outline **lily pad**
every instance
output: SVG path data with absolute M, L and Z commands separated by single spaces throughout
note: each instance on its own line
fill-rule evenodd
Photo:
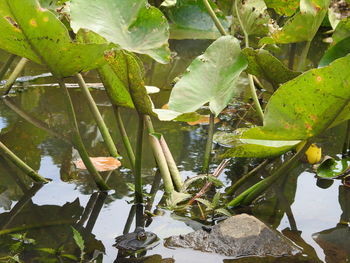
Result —
M 317 171 L 317 176 L 324 179 L 335 179 L 340 177 L 345 174 L 343 173 L 349 172 L 349 170 L 350 160 L 348 159 L 337 160 L 331 157 L 328 157 L 318 166 Z
M 299 0 L 282 0 L 284 1 L 278 0 L 265 0 L 265 2 L 268 8 L 270 8 L 274 9 L 277 13 L 281 15 L 290 16 L 294 14 L 297 10 L 299 7 Z
M 198 57 L 193 61 L 180 81 L 176 83 L 171 93 L 169 101 L 169 109 L 175 111 L 182 113 L 193 112 L 200 108 L 203 105 L 209 102 L 209 107 L 211 111 L 217 115 L 223 110 L 235 95 L 238 96 L 239 92 L 236 85 L 238 79 L 241 73 L 247 66 L 247 62 L 244 56 L 241 52 L 239 41 L 232 36 L 223 36 L 218 39 L 208 47 L 204 54 Z
M 109 41 L 119 45 L 124 49 L 133 52 L 148 55 L 160 63 L 167 63 L 170 59 L 170 51 L 168 47 L 169 27 L 166 19 L 160 10 L 148 4 L 147 0 L 97 0 L 93 1 L 79 0 L 71 0 L 71 27 L 76 33 L 80 28 L 88 29 L 97 33 Z

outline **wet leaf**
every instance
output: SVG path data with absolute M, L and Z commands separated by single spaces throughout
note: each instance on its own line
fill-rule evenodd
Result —
M 335 29 L 335 30 L 332 36 L 333 40 L 333 45 L 346 38 L 350 37 L 350 19 L 349 17 L 340 21 Z
M 294 14 L 299 7 L 299 0 L 283 0 L 285 1 L 277 0 L 265 0 L 265 2 L 268 8 L 273 8 L 278 14 L 283 15 L 290 16 Z
M 332 62 L 337 59 L 345 56 L 350 53 L 350 36 L 344 39 L 343 39 L 337 43 L 333 46 L 330 47 L 325 53 L 321 59 L 318 66 L 321 67 L 329 65 Z
M 178 0 L 175 5 L 174 5 L 169 8 L 165 8 L 164 11 L 169 19 L 170 23 L 170 37 L 173 39 L 215 39 L 221 36 L 220 32 L 217 29 L 202 0 Z M 228 30 L 228 23 L 225 17 L 218 9 L 215 3 L 210 0 L 209 2 L 216 14 L 224 28 Z
M 97 0 L 93 1 L 79 0 L 71 0 L 71 27 L 76 33 L 80 28 L 88 29 L 97 33 L 107 40 L 120 46 L 124 49 L 133 52 L 148 55 L 160 63 L 167 63 L 170 59 L 170 51 L 168 47 L 169 27 L 166 19 L 162 13 L 156 8 L 148 4 L 147 0 Z
M 350 161 L 349 159 L 347 159 L 337 160 L 331 157 L 326 157 L 322 162 L 317 168 L 317 176 L 321 178 L 328 179 L 335 179 L 341 176 L 349 169 Z
M 264 78 L 265 79 L 274 85 L 281 84 L 286 82 L 296 77 L 302 73 L 296 72 L 291 70 L 283 64 L 280 60 L 275 57 L 270 53 L 268 51 L 259 49 L 260 50 L 254 50 L 251 48 L 246 48 L 241 51 L 247 57 L 248 63 L 248 67 L 246 70 L 247 73 L 254 75 L 260 78 Z
M 25 1 L 19 0 L 4 0 L 0 2 L 0 30 L 3 34 L 0 40 L 0 48 L 22 57 L 25 57 L 37 63 L 46 65 L 55 76 L 62 77 L 69 76 L 82 71 L 87 71 L 95 68 L 104 63 L 103 56 L 104 51 L 108 48 L 107 44 L 84 44 L 72 42 L 66 28 L 53 13 L 39 6 L 37 0 L 29 0 Z
M 273 42 L 285 44 L 306 41 L 311 41 L 314 37 L 320 26 L 324 18 L 327 13 L 330 2 L 330 0 L 300 0 L 300 11 L 298 12 L 287 21 L 281 29 L 276 29 L 272 32 L 272 36 Z M 271 43 L 267 38 L 261 40 L 260 44 L 267 43 Z
M 117 159 L 113 157 L 90 157 L 91 160 L 93 164 L 98 171 L 109 171 L 114 170 L 120 167 L 121 166 L 121 162 Z M 82 160 L 80 159 L 76 161 L 74 161 L 75 166 L 79 169 L 81 169 L 85 170 L 86 168 Z
M 236 83 L 242 71 L 246 68 L 247 64 L 245 57 L 241 53 L 239 41 L 235 38 L 230 36 L 221 37 L 208 47 L 204 54 L 198 57 L 193 61 L 180 81 L 176 83 L 171 93 L 169 101 L 169 109 L 175 111 L 183 113 L 194 112 L 203 105 L 209 102 L 209 107 L 211 111 L 217 115 L 224 109 L 234 96 L 239 94 Z

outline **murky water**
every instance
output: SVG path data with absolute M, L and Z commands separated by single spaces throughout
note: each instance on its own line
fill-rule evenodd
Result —
M 19 84 L 16 95 L 6 101 L 0 101 L 0 140 L 43 176 L 53 181 L 42 187 L 32 186 L 30 181 L 15 167 L 1 157 L 0 162 L 0 232 L 5 229 L 30 225 L 25 238 L 33 238 L 37 244 L 31 244 L 30 239 L 23 251 L 27 262 L 60 262 L 47 251 L 39 251 L 37 247 L 57 249 L 63 245 L 66 253 L 79 255 L 79 250 L 72 239 L 70 224 L 82 233 L 87 251 L 98 249 L 105 252 L 102 262 L 113 262 L 119 253 L 113 245 L 115 236 L 122 235 L 132 206 L 133 195 L 127 184 L 134 182 L 127 159 L 122 159 L 123 167 L 111 173 L 104 172 L 103 176 L 108 179 L 108 184 L 113 190 L 106 195 L 97 193 L 95 185 L 88 175 L 75 169 L 71 161 L 78 159 L 78 154 L 70 144 L 35 126 L 17 113 L 23 110 L 32 120 L 46 123 L 51 130 L 58 133 L 58 137 L 68 135 L 69 127 L 60 89 L 46 84 L 53 82 L 49 77 L 36 79 L 32 82 Z M 305 252 L 304 262 L 348 262 L 350 255 L 350 228 L 343 222 L 350 222 L 350 190 L 337 181 L 325 189 L 318 187 L 316 178 L 308 165 L 300 164 L 274 186 L 250 209 L 244 211 L 253 214 L 303 247 Z M 206 126 L 190 126 L 186 123 L 164 122 L 154 120 L 155 130 L 164 134 L 184 179 L 199 174 L 205 143 Z M 223 256 L 184 249 L 166 249 L 161 243 L 147 252 L 145 261 L 119 259 L 115 262 L 283 262 L 271 258 L 230 260 Z M 85 144 L 91 156 L 109 156 L 100 134 L 78 89 L 70 89 L 80 128 Z M 187 233 L 198 227 L 198 223 L 211 224 L 202 220 L 191 220 L 182 213 L 177 214 L 165 210 L 162 215 L 154 217 L 146 229 L 155 233 L 162 239 L 169 236 Z M 149 63 L 145 65 L 149 72 L 147 76 L 148 84 L 152 84 L 164 89 L 160 94 L 152 95 L 157 107 L 166 103 L 171 79 L 188 65 L 191 55 L 184 59 L 178 60 L 171 66 L 162 66 Z M 94 88 L 92 94 L 109 128 L 119 151 L 126 157 L 111 107 L 103 90 Z M 341 152 L 346 127 L 342 125 L 331 130 L 319 140 L 325 154 L 333 156 Z M 237 158 L 231 161 L 231 166 L 219 177 L 227 186 L 252 167 L 256 160 L 245 160 Z M 149 191 L 155 174 L 155 163 L 151 154 L 145 154 L 143 162 L 143 173 L 146 191 Z M 133 145 L 135 142 L 137 123 L 137 116 L 132 110 L 123 110 L 122 115 Z M 0 258 L 7 255 L 12 248 L 7 246 L 22 237 L 12 237 L 0 235 Z M 30 64 L 23 75 L 37 75 L 47 72 L 43 68 Z M 87 81 L 91 83 L 100 82 L 92 73 L 86 76 Z M 159 190 L 153 203 L 157 205 L 163 194 Z M 145 152 L 151 152 L 146 141 Z M 213 163 L 212 169 L 220 162 L 218 160 Z M 68 83 L 74 83 L 74 79 L 67 79 Z M 129 229 L 134 230 L 135 220 Z M 1 60 L 7 56 L 1 53 Z M 216 125 L 220 128 L 225 122 Z M 63 262 L 72 262 L 65 258 Z

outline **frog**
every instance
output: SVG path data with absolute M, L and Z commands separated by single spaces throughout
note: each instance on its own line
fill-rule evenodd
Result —
M 114 246 L 118 249 L 121 250 L 133 252 L 140 252 L 145 250 L 150 249 L 157 245 L 159 239 L 156 234 L 151 232 L 145 231 L 143 227 L 137 227 L 134 232 L 119 236 L 115 238 L 115 242 Z

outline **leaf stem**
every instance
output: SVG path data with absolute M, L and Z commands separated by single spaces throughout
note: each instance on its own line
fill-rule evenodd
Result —
M 4 95 L 7 95 L 10 91 L 17 78 L 22 71 L 29 60 L 26 58 L 21 58 L 21 59 L 18 63 L 13 71 L 6 82 L 6 83 L 3 87 L 5 90 Z
M 17 55 L 15 55 L 11 54 L 8 58 L 6 62 L 4 64 L 0 71 L 0 81 L 1 81 L 9 69 L 13 62 L 17 57 Z
M 257 113 L 261 121 L 263 122 L 264 118 L 264 116 L 263 111 L 259 102 L 255 87 L 252 75 L 250 74 L 248 74 L 248 79 L 251 93 L 254 103 Z M 248 48 L 249 48 L 249 37 L 248 33 L 245 28 L 239 13 L 238 8 L 238 1 L 241 1 L 239 0 L 234 0 L 235 2 L 234 9 L 241 28 L 243 32 L 245 40 L 245 47 Z
M 49 181 L 41 176 L 35 171 L 30 167 L 16 155 L 0 141 L 0 151 L 2 155 L 6 157 L 10 160 L 27 175 L 33 179 L 34 181 L 39 182 L 48 183 Z
M 118 128 L 122 138 L 123 143 L 127 153 L 129 161 L 133 171 L 135 168 L 135 155 L 130 142 L 129 138 L 125 129 L 124 125 L 120 112 L 119 107 L 115 105 L 113 105 L 113 110 L 114 110 L 117 121 Z
M 81 74 L 77 74 L 76 77 L 82 93 L 84 96 L 86 100 L 99 129 L 108 149 L 108 150 L 112 157 L 118 157 L 119 155 L 115 145 L 107 127 L 95 102 Z
M 208 135 L 205 149 L 203 163 L 202 172 L 206 174 L 208 174 L 209 170 L 210 158 L 212 149 L 214 130 L 214 123 L 215 115 L 212 113 L 211 113 L 209 118 L 209 122 Z
M 74 109 L 70 95 L 66 86 L 62 79 L 57 79 L 63 93 L 65 101 L 67 108 L 68 117 L 73 133 L 72 139 L 74 145 L 77 149 L 87 169 L 92 176 L 96 184 L 100 190 L 105 191 L 110 189 L 105 182 L 92 163 L 87 152 L 80 135 L 78 126 Z
M 305 69 L 305 67 L 307 56 L 308 55 L 311 43 L 311 41 L 307 41 L 304 46 L 302 50 L 302 52 L 299 58 L 298 64 L 297 66 L 297 70 L 300 71 L 304 71 Z
M 203 2 L 206 8 L 214 23 L 218 30 L 223 36 L 228 35 L 228 34 L 225 30 L 215 13 L 208 1 L 209 0 L 203 0 Z
M 144 123 L 144 115 L 140 113 L 139 114 L 139 119 L 137 137 L 136 153 L 135 166 L 134 172 L 135 178 L 135 200 L 136 204 L 139 204 L 143 203 L 142 182 L 142 170 L 141 172 L 142 164 L 142 155 L 143 143 Z

